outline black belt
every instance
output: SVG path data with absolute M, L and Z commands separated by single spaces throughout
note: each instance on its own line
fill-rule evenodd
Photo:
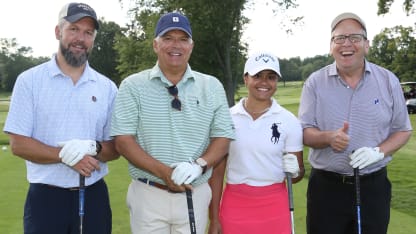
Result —
M 171 193 L 183 193 L 179 191 L 174 191 L 170 190 L 168 186 L 152 181 L 148 180 L 150 179 L 142 178 L 138 178 L 137 180 L 142 182 L 151 186 L 153 186 L 160 189 L 165 190 Z
M 354 176 L 345 175 L 329 171 L 327 171 L 319 169 L 312 168 L 311 171 L 311 175 L 314 174 L 320 175 L 327 178 L 334 180 L 337 182 L 345 184 L 354 184 L 355 180 Z M 387 172 L 386 167 L 384 167 L 379 170 L 368 174 L 360 175 L 360 181 L 364 181 L 373 178 L 375 178 L 386 173 Z

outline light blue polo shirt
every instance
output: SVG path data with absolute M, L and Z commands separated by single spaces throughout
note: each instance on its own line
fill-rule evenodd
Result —
M 170 106 L 173 98 L 166 88 L 172 85 L 161 72 L 157 64 L 152 68 L 130 76 L 121 83 L 116 101 L 112 119 L 111 136 L 130 135 L 135 136 L 139 145 L 151 156 L 167 165 L 177 162 L 197 159 L 204 153 L 213 137 L 222 137 L 234 139 L 234 133 L 227 100 L 223 86 L 215 77 L 192 71 L 189 65 L 181 81 L 177 84 L 178 92 L 178 97 L 182 104 L 182 110 L 178 111 Z M 165 183 L 160 179 L 147 172 L 129 164 L 129 172 L 133 179 L 146 178 L 161 183 Z M 207 181 L 211 174 L 211 169 L 192 184 L 196 185 Z
M 55 56 L 49 61 L 25 71 L 17 78 L 13 91 L 8 115 L 4 127 L 4 131 L 33 138 L 47 145 L 57 147 L 57 142 L 75 139 L 85 139 L 102 141 L 111 139 L 109 135 L 112 109 L 117 90 L 116 86 L 111 80 L 92 69 L 88 63 L 79 81 L 74 85 L 71 78 L 62 73 L 56 63 Z M 41 183 L 64 187 L 74 187 L 79 186 L 79 176 L 78 172 L 62 163 L 48 164 L 38 164 L 27 160 L 27 178 L 30 183 Z M 107 164 L 100 162 L 101 170 L 93 172 L 91 177 L 86 178 L 86 186 L 94 183 L 103 177 L 108 173 Z

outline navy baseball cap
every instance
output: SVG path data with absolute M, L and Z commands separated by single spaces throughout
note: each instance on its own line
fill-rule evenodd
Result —
M 173 12 L 165 14 L 158 20 L 157 25 L 155 31 L 155 37 L 161 36 L 168 32 L 172 30 L 180 30 L 185 32 L 191 39 L 192 37 L 192 32 L 191 28 L 190 23 L 187 17 L 177 12 Z
M 89 17 L 93 19 L 94 21 L 95 27 L 98 31 L 99 27 L 99 23 L 95 11 L 90 6 L 84 3 L 67 3 L 61 10 L 59 14 L 59 20 L 63 18 L 69 22 L 73 23 L 76 22 L 85 17 Z

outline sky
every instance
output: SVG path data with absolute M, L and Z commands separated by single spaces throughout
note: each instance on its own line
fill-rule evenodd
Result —
M 415 26 L 415 15 L 406 17 L 401 5 L 404 0 L 396 0 L 392 7 L 392 11 L 384 16 L 377 16 L 377 0 L 297 0 L 298 7 L 283 13 L 274 14 L 270 6 L 266 4 L 267 0 L 254 0 L 255 4 L 249 7 L 243 14 L 252 21 L 244 28 L 243 40 L 249 45 L 249 54 L 259 50 L 267 50 L 274 53 L 280 58 L 287 58 L 297 57 L 304 58 L 327 54 L 329 50 L 330 32 L 331 21 L 339 14 L 347 11 L 356 13 L 366 22 L 368 36 L 370 40 L 384 28 L 398 25 L 409 26 Z M 16 38 L 19 46 L 30 46 L 33 51 L 33 56 L 50 56 L 58 49 L 58 42 L 55 38 L 54 29 L 57 23 L 58 14 L 62 6 L 69 2 L 64 0 L 8 0 L 3 2 L 0 11 L 0 38 Z M 98 16 L 106 21 L 114 21 L 122 27 L 129 21 L 126 12 L 131 1 L 124 0 L 124 8 L 119 4 L 118 0 L 81 0 L 94 8 Z M 301 25 L 292 28 L 292 34 L 287 34 L 280 25 L 288 22 L 283 19 L 296 16 L 304 16 L 303 21 Z

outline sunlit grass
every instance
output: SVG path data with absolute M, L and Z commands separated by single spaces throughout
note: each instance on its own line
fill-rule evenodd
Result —
M 408 144 L 394 155 L 394 159 L 388 167 L 389 175 L 393 185 L 393 194 L 390 226 L 389 227 L 389 234 L 406 234 L 413 233 L 416 228 L 416 172 L 415 168 L 416 162 L 416 137 L 414 133 Z M 23 207 L 28 185 L 26 178 L 26 172 L 24 160 L 11 155 L 10 150 L 5 151 L 0 151 L 0 177 L 3 181 L 0 184 L 0 233 L 15 234 L 19 234 L 23 233 Z M 110 173 L 106 178 L 109 189 L 112 209 L 113 213 L 113 234 L 125 234 L 130 233 L 129 218 L 128 210 L 126 204 L 126 198 L 127 188 L 131 180 L 128 174 L 127 167 L 127 161 L 123 158 L 109 163 Z M 305 179 L 293 186 L 295 206 L 295 219 L 296 233 L 301 234 L 306 233 L 305 228 L 306 199 L 307 176 L 311 170 L 306 159 L 308 150 L 309 149 L 305 148 L 305 162 L 307 170 Z M 296 115 L 302 86 L 302 82 L 288 82 L 284 87 L 282 82 L 279 85 L 276 97 L 279 103 Z M 0 94 L 0 122 L 2 129 L 7 113 L 8 107 L 8 103 L 3 101 L 8 99 L 9 94 Z M 0 146 L 8 145 L 8 138 L 2 131 L 0 134 Z M 242 87 L 236 95 L 236 100 L 246 95 L 246 89 Z M 415 129 L 416 118 L 416 114 L 410 115 L 413 126 Z

